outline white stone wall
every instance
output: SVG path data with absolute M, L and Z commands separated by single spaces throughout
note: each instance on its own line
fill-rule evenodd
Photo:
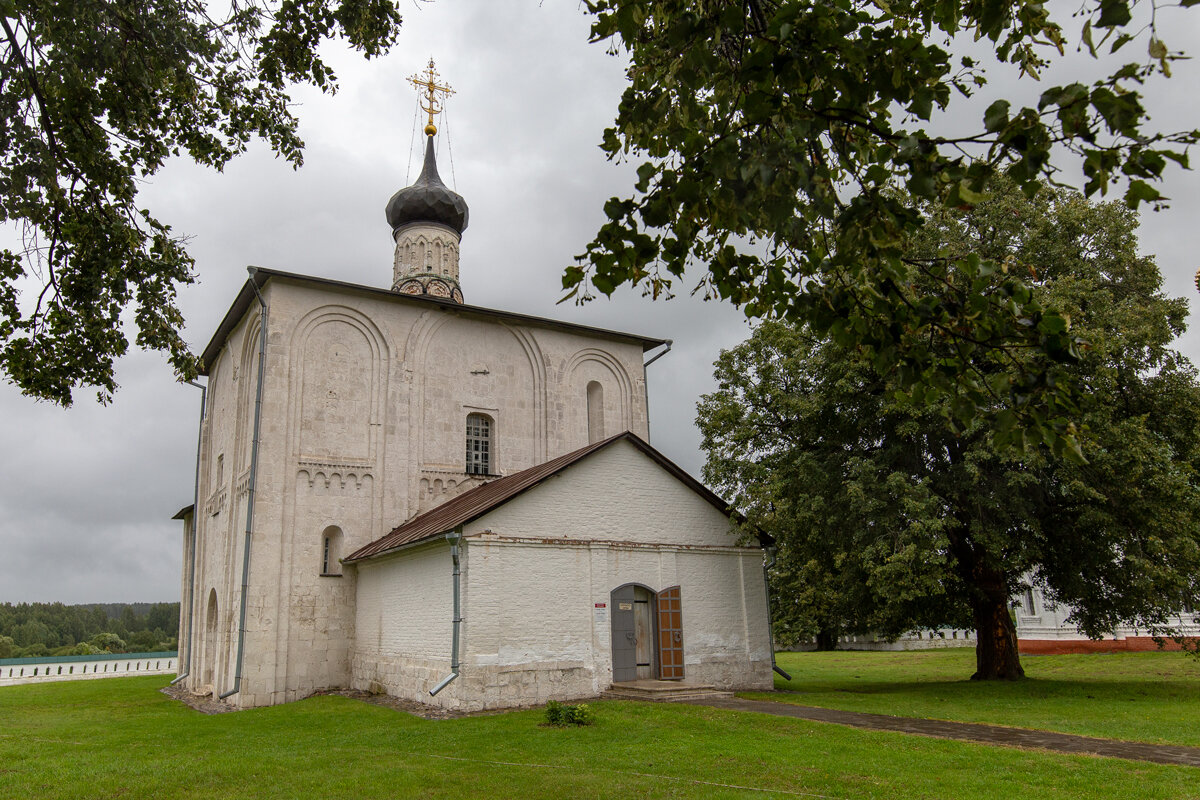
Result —
M 681 586 L 685 680 L 738 689 L 769 689 L 772 683 L 761 550 L 737 546 L 726 517 L 628 443 L 618 442 L 464 527 L 461 676 L 434 699 L 427 691 L 449 672 L 451 640 L 451 559 L 444 541 L 360 567 L 354 686 L 454 708 L 469 709 L 516 706 L 597 695 L 612 683 L 611 591 L 627 583 L 639 583 L 654 591 Z
M 13 659 L 9 661 L 18 663 L 0 663 L 0 686 L 72 680 L 84 680 L 154 674 L 170 674 L 176 672 L 178 661 L 175 653 L 151 654 L 138 653 L 102 657 L 73 659 L 69 661 L 49 658 L 44 661 L 36 661 L 32 659 Z
M 358 581 L 355 648 L 353 657 L 351 687 L 365 691 L 385 692 L 427 703 L 429 690 L 450 672 L 452 636 L 452 562 L 449 545 L 443 540 L 417 546 L 391 557 L 362 563 L 356 568 Z
M 195 584 L 191 609 L 181 609 L 181 621 L 192 615 L 191 665 L 185 686 L 195 692 L 225 691 L 231 686 L 238 625 L 237 604 L 240 595 L 242 550 L 248 480 L 252 415 L 257 365 L 258 331 L 258 309 L 256 305 L 232 332 L 209 375 L 205 414 L 201 424 L 198 499 L 192 522 L 196 552 Z M 182 598 L 186 603 L 190 563 L 185 559 Z M 181 651 L 186 654 L 189 644 L 181 641 Z
M 342 555 L 380 537 L 409 518 L 480 482 L 464 473 L 465 417 L 484 412 L 495 420 L 493 473 L 511 474 L 587 444 L 587 382 L 602 384 L 605 433 L 629 429 L 643 437 L 649 435 L 641 345 L 534 324 L 523 324 L 393 296 L 272 278 L 262 290 L 270 307 L 246 625 L 246 651 L 241 690 L 232 700 L 243 707 L 280 702 L 351 682 L 351 644 L 356 637 L 355 574 L 334 578 L 320 576 L 322 533 L 332 525 L 342 531 Z M 258 349 L 258 306 L 254 302 L 211 368 L 209 406 L 202 428 L 195 601 L 192 607 L 195 652 L 187 687 L 195 692 L 228 691 L 234 684 Z M 214 598 L 218 617 L 210 624 L 207 613 Z
M 627 442 L 619 441 L 545 482 L 536 493 L 524 494 L 488 514 L 487 523 L 495 531 L 524 529 L 542 531 L 555 538 L 592 541 L 597 540 L 690 546 L 731 546 L 739 543 L 726 516 Z
M 191 513 L 183 516 L 181 585 L 180 596 L 180 614 L 178 632 L 178 653 L 181 673 L 187 669 L 189 643 L 187 633 L 189 624 L 193 618 L 193 604 L 189 606 L 189 589 L 193 579 L 191 566 L 193 557 L 195 510 Z
M 972 630 L 949 628 L 934 629 L 907 633 L 890 642 L 874 634 L 852 634 L 839 637 L 836 650 L 861 651 L 901 651 L 974 647 L 976 633 Z M 807 639 L 785 649 L 794 652 L 811 652 L 816 650 L 816 639 Z
M 1049 602 L 1038 587 L 1033 587 L 1032 608 L 1026 607 L 1030 598 L 1019 596 L 1013 600 L 1018 639 L 1048 641 L 1079 642 L 1090 641 L 1076 626 L 1066 620 L 1073 610 L 1068 606 Z M 1182 612 L 1169 622 L 1187 636 L 1200 636 L 1200 612 Z M 1141 629 L 1131 626 L 1122 626 L 1117 629 L 1109 639 L 1120 641 L 1131 638 L 1152 636 L 1154 632 L 1147 629 Z

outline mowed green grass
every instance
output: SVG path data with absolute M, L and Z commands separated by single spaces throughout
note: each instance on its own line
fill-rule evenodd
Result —
M 970 682 L 976 664 L 973 647 L 919 652 L 780 653 L 776 661 L 794 677 L 791 682 L 776 677 L 776 688 L 787 693 L 749 694 L 745 696 L 839 709 L 948 720 L 991 723 L 1126 740 L 1200 746 L 1200 661 L 1178 652 L 1162 652 L 1021 657 L 1027 680 L 1012 682 Z
M 162 678 L 142 677 L 0 688 L 0 798 L 71 798 L 304 798 L 663 798 L 788 797 L 854 798 L 1185 798 L 1200 795 L 1197 769 L 1026 751 L 859 730 L 797 720 L 683 705 L 597 702 L 595 726 L 579 729 L 542 728 L 538 710 L 433 722 L 341 697 L 316 697 L 288 705 L 213 716 L 199 714 L 161 694 Z

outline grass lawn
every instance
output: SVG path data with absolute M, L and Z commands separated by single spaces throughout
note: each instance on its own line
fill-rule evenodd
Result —
M 156 798 L 452 798 L 697 797 L 946 798 L 1185 798 L 1199 795 L 1196 769 L 996 748 L 683 705 L 600 702 L 593 706 L 598 723 L 582 730 L 541 728 L 540 710 L 434 722 L 340 697 L 317 697 L 288 705 L 213 716 L 200 715 L 157 692 L 166 680 L 153 676 L 0 688 L 0 798 L 22 798 Z
M 776 688 L 788 694 L 749 694 L 745 696 L 830 708 L 939 719 L 991 723 L 1129 740 L 1200 746 L 1200 661 L 1175 651 L 1102 655 L 1022 656 L 1027 680 L 1015 682 L 975 682 L 968 680 L 975 668 L 973 647 L 915 652 L 780 653 L 776 661 L 794 677 L 790 682 L 776 676 Z

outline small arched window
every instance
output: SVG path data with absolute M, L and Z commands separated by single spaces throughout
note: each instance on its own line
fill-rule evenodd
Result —
M 491 418 L 483 414 L 474 413 L 467 416 L 465 445 L 466 445 L 465 473 L 475 475 L 488 475 L 493 474 L 494 461 L 494 451 L 492 435 L 493 429 L 493 422 Z
M 591 381 L 586 386 L 587 402 L 588 444 L 602 440 L 604 436 L 604 411 L 603 388 L 599 382 Z
M 336 526 L 329 526 L 322 532 L 321 549 L 322 554 L 321 561 L 321 576 L 334 576 L 342 574 L 340 561 L 343 535 L 341 529 Z
M 1022 616 L 1035 616 L 1036 610 L 1033 593 L 1031 588 L 1027 588 L 1023 590 L 1020 600 L 1021 612 Z

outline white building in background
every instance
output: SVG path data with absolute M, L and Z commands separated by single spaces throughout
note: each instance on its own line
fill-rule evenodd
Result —
M 1016 622 L 1020 653 L 1033 655 L 1099 652 L 1130 652 L 1159 650 L 1160 646 L 1150 631 L 1129 626 L 1118 628 L 1112 636 L 1094 640 L 1088 638 L 1067 620 L 1071 612 L 1070 607 L 1049 602 L 1038 587 L 1027 589 L 1013 603 L 1013 612 Z M 1200 637 L 1200 615 L 1193 609 L 1186 609 L 1172 622 L 1177 625 L 1181 633 L 1188 637 Z M 1173 650 L 1181 648 L 1178 643 L 1170 639 L 1165 639 L 1161 649 Z
M 459 709 L 499 707 L 597 695 L 612 683 L 641 678 L 681 679 L 737 689 L 770 689 L 772 664 L 761 549 L 737 542 L 722 501 L 649 446 L 644 356 L 670 342 L 463 304 L 458 247 L 468 219 L 467 204 L 438 178 L 430 125 L 423 174 L 386 206 L 396 245 L 391 288 L 384 289 L 255 268 L 201 357 L 208 384 L 199 445 L 196 504 L 177 515 L 186 523 L 180 653 L 184 686 L 198 694 L 213 693 L 246 708 L 290 701 L 329 687 L 371 690 Z

